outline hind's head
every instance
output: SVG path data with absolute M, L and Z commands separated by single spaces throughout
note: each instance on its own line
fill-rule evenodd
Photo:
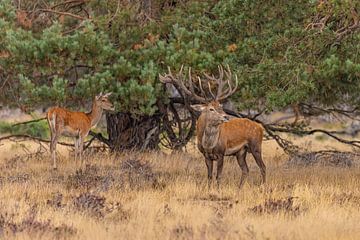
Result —
M 113 111 L 115 109 L 113 105 L 108 98 L 113 93 L 109 93 L 103 94 L 101 93 L 95 97 L 95 101 L 97 105 L 101 107 L 102 109 L 107 110 Z

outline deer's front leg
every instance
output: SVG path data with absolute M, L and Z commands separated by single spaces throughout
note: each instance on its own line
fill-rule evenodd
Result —
M 224 156 L 220 155 L 222 156 L 218 156 L 217 161 L 217 173 L 216 177 L 217 183 L 217 187 L 219 188 L 221 180 L 221 176 L 223 168 L 223 164 Z
M 208 173 L 208 188 L 210 188 L 212 181 L 213 164 L 213 161 L 209 158 L 205 156 L 205 162 L 207 167 Z

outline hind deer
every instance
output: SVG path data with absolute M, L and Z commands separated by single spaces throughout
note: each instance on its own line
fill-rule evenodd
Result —
M 183 67 L 175 77 L 170 70 L 167 74 L 159 76 L 161 82 L 173 84 L 183 96 L 203 104 L 190 105 L 192 108 L 201 112 L 196 124 L 197 147 L 204 156 L 208 172 L 208 183 L 210 187 L 212 181 L 213 171 L 213 162 L 217 160 L 217 170 L 216 179 L 219 187 L 223 166 L 224 156 L 236 156 L 238 164 L 242 171 L 239 187 L 242 187 L 249 174 L 249 169 L 246 160 L 247 151 L 251 153 L 260 169 L 263 183 L 266 181 L 266 167 L 262 159 L 261 149 L 263 136 L 263 128 L 260 124 L 245 118 L 230 118 L 224 111 L 220 102 L 221 102 L 236 92 L 238 83 L 236 74 L 235 77 L 235 87 L 232 83 L 233 79 L 231 71 L 229 67 L 225 70 L 219 65 L 219 77 L 210 76 L 204 73 L 205 79 L 201 79 L 198 75 L 197 78 L 199 83 L 197 87 L 194 87 L 190 68 L 187 77 L 182 73 Z M 207 94 L 202 87 L 204 81 L 207 82 Z M 212 88 L 217 85 L 216 95 L 213 93 Z M 195 91 L 196 88 L 204 96 L 198 95 Z M 209 94 L 212 98 L 208 98 Z
M 75 137 L 75 154 L 74 158 L 76 163 L 79 156 L 82 165 L 83 164 L 82 153 L 84 140 L 89 133 L 90 129 L 96 125 L 100 120 L 104 109 L 105 110 L 114 110 L 112 103 L 108 99 L 111 93 L 104 94 L 100 93 L 100 95 L 96 96 L 93 100 L 92 106 L 92 110 L 88 113 L 80 112 L 74 112 L 64 108 L 58 107 L 54 107 L 49 109 L 47 113 L 47 119 L 49 126 L 51 134 L 51 138 L 50 149 L 53 162 L 53 168 L 56 169 L 57 168 L 56 161 L 56 147 L 59 136 L 63 136 Z

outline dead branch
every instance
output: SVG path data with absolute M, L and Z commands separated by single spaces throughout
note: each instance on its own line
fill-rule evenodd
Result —
M 87 18 L 77 15 L 67 12 L 63 12 L 50 9 L 39 9 L 35 11 L 47 12 L 54 13 L 54 14 L 63 15 L 75 18 L 81 20 L 86 20 L 91 18 Z
M 111 144 L 110 140 L 105 138 L 106 137 L 103 137 L 101 133 L 96 133 L 92 131 L 90 131 L 89 134 L 91 136 L 95 139 L 96 139 L 102 143 L 103 143 L 107 146 L 110 147 L 111 145 Z M 91 142 L 92 142 L 90 139 L 89 144 L 89 146 Z
M 50 9 L 54 9 L 60 6 L 66 5 L 74 3 L 78 3 L 82 4 L 86 2 L 86 0 L 69 0 L 55 5 L 50 7 L 52 8 Z
M 23 122 L 20 122 L 12 125 L 12 127 L 19 126 L 19 125 L 23 125 L 27 124 L 41 121 L 46 119 L 46 117 L 44 117 L 42 118 L 36 119 Z
M 12 134 L 14 135 L 3 136 L 5 137 L 0 137 L 0 142 L 6 140 L 19 140 L 24 139 L 36 141 L 45 143 L 49 143 L 52 141 L 44 139 L 25 134 Z M 57 143 L 64 146 L 73 147 L 74 147 L 74 144 L 72 144 L 64 142 L 59 142 Z
M 0 142 L 3 141 L 7 140 L 17 142 L 26 140 L 30 140 L 38 142 L 41 146 L 42 144 L 40 143 L 49 143 L 52 141 L 32 136 L 25 134 L 12 134 L 14 135 L 3 136 L 5 137 L 0 137 Z M 99 140 L 103 136 L 100 134 L 95 134 L 94 138 L 93 136 L 89 141 L 84 142 L 85 144 L 84 150 L 85 150 L 90 147 L 94 140 L 98 140 L 103 143 L 105 143 Z M 68 147 L 75 147 L 75 145 L 73 144 L 68 143 L 64 142 L 58 142 L 58 144 Z
M 360 107 L 354 107 L 354 108 L 350 110 L 346 110 L 334 107 L 332 108 L 323 108 L 309 104 L 305 103 L 299 103 L 298 105 L 302 108 L 302 112 L 308 111 L 305 113 L 310 116 L 314 116 L 324 114 L 334 114 L 334 113 L 342 115 L 350 119 L 356 120 L 360 120 L 360 119 L 356 118 L 355 116 L 359 114 Z
M 317 129 L 305 130 L 292 128 L 284 127 L 273 125 L 265 125 L 267 129 L 268 127 L 271 131 L 278 132 L 288 133 L 300 136 L 308 135 L 312 135 L 316 133 L 322 133 L 342 143 L 350 145 L 355 147 L 360 148 L 360 141 L 354 140 L 349 140 L 335 136 L 341 134 L 341 135 L 345 135 L 349 134 L 345 131 L 327 131 L 323 129 Z

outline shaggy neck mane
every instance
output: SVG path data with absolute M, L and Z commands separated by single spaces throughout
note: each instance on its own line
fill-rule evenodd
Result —
M 219 136 L 220 129 L 220 125 L 215 125 L 217 126 L 212 125 L 209 123 L 207 123 L 205 127 L 204 132 L 202 138 L 202 145 L 205 150 L 212 150 L 217 145 Z

